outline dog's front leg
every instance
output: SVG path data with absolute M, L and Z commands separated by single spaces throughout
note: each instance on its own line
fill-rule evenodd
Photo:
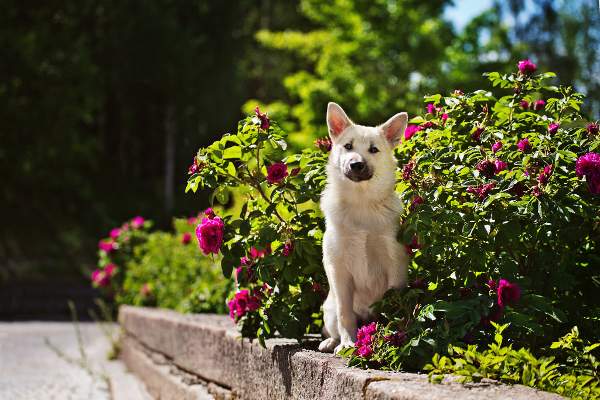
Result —
M 338 329 L 340 337 L 340 344 L 335 348 L 334 353 L 336 354 L 346 348 L 353 347 L 357 339 L 357 328 L 356 315 L 353 308 L 354 296 L 354 282 L 352 276 L 346 275 L 342 279 L 336 280 L 336 285 L 335 289 L 336 295 L 338 318 Z

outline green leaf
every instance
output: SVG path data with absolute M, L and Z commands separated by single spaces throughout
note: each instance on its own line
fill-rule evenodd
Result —
M 508 239 L 517 240 L 520 238 L 521 232 L 521 226 L 519 222 L 515 220 L 510 220 L 509 222 L 501 226 L 502 231 L 510 238 Z

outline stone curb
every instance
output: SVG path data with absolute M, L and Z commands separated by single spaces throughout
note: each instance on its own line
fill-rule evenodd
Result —
M 346 360 L 332 355 L 318 352 L 315 341 L 300 346 L 295 340 L 283 339 L 270 339 L 266 341 L 266 349 L 261 347 L 256 339 L 239 338 L 235 323 L 227 316 L 204 314 L 182 314 L 169 310 L 122 306 L 119 311 L 119 319 L 129 338 L 125 340 L 124 361 L 145 381 L 151 394 L 159 399 L 192 398 L 183 396 L 180 387 L 167 382 L 168 378 L 159 378 L 149 366 L 137 368 L 129 364 L 133 358 L 129 354 L 137 355 L 135 348 L 136 341 L 148 349 L 161 354 L 178 368 L 202 379 L 230 390 L 233 398 L 247 400 L 278 399 L 360 399 L 397 400 L 446 399 L 466 400 L 485 399 L 539 400 L 562 399 L 558 395 L 540 391 L 520 385 L 510 386 L 486 379 L 478 383 L 459 384 L 451 377 L 445 378 L 442 384 L 433 385 L 427 382 L 427 375 L 401 372 L 367 371 L 346 367 Z M 172 397 L 160 389 L 161 385 L 170 387 L 182 397 Z M 155 389 L 151 389 L 147 381 L 156 382 Z M 163 367 L 163 374 L 170 374 Z

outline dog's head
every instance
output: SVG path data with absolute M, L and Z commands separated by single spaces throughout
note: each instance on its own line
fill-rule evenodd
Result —
M 340 106 L 332 102 L 328 104 L 327 117 L 327 123 L 332 144 L 330 160 L 343 176 L 355 182 L 359 182 L 369 180 L 377 174 L 395 170 L 395 163 L 393 159 L 393 150 L 399 143 L 400 139 L 406 130 L 408 117 L 406 112 L 397 114 L 378 127 L 366 127 L 352 123 Z

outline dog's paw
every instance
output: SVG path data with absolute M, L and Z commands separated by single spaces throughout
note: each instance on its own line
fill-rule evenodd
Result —
M 328 338 L 321 342 L 319 346 L 319 351 L 324 352 L 333 352 L 336 347 L 339 343 L 340 342 L 332 338 Z
M 354 347 L 354 344 L 352 343 L 342 343 L 335 347 L 334 354 L 336 354 L 340 353 L 343 349 Z

